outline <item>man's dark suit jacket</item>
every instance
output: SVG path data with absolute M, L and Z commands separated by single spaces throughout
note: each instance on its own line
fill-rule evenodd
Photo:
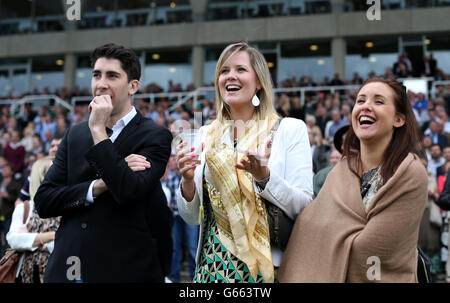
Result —
M 68 262 L 68 257 L 77 256 L 81 263 L 81 281 L 86 282 L 163 282 L 172 253 L 171 231 L 172 217 L 160 184 L 160 179 L 163 175 L 170 155 L 172 135 L 168 130 L 141 116 L 139 111 L 113 143 L 108 139 L 100 142 L 94 146 L 92 138 L 87 122 L 76 125 L 69 129 L 60 144 L 54 162 L 34 198 L 38 214 L 44 218 L 62 216 L 61 224 L 55 236 L 55 248 L 49 260 L 45 275 L 45 282 L 69 282 L 67 272 L 75 263 Z M 123 159 L 131 154 L 144 155 L 151 164 L 151 168 L 134 173 Z M 93 203 L 86 202 L 86 197 L 90 182 L 101 177 L 108 187 L 108 191 L 95 198 Z M 161 263 L 161 255 L 165 258 Z

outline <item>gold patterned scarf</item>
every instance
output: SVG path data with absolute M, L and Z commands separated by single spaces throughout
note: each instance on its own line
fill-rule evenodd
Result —
M 265 206 L 260 197 L 255 194 L 252 175 L 245 171 L 234 168 L 234 164 L 239 162 L 246 155 L 241 151 L 257 151 L 264 148 L 264 140 L 269 134 L 274 123 L 278 120 L 278 116 L 274 114 L 270 118 L 260 121 L 250 121 L 243 135 L 239 137 L 237 146 L 233 148 L 226 144 L 222 139 L 229 130 L 232 137 L 233 131 L 229 123 L 221 123 L 216 119 L 211 125 L 208 135 L 206 150 L 206 163 L 219 193 L 219 199 L 211 199 L 211 204 L 218 227 L 218 237 L 224 247 L 248 266 L 251 275 L 255 278 L 259 271 L 266 282 L 274 282 L 274 271 L 270 243 L 269 228 Z

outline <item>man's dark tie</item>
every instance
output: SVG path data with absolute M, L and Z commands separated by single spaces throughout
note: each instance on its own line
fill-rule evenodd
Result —
M 106 132 L 109 138 L 110 136 L 111 138 L 112 133 L 113 135 L 113 130 L 107 127 L 106 128 Z

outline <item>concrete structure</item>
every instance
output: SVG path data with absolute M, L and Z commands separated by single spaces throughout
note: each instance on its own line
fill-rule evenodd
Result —
M 74 83 L 76 64 L 76 55 L 89 53 L 95 47 L 104 43 L 113 42 L 125 45 L 137 50 L 187 47 L 192 49 L 192 78 L 195 85 L 200 86 L 203 81 L 203 68 L 205 57 L 205 46 L 222 45 L 239 41 L 247 41 L 253 43 L 299 41 L 304 41 L 322 39 L 331 41 L 331 45 L 334 71 L 341 75 L 345 74 L 346 39 L 394 35 L 450 33 L 450 7 L 394 10 L 382 11 L 381 21 L 369 21 L 364 12 L 341 13 L 343 0 L 333 1 L 333 13 L 327 14 L 246 19 L 219 21 L 202 21 L 208 4 L 206 0 L 198 1 L 192 6 L 195 23 L 104 29 L 82 30 L 71 30 L 60 32 L 4 36 L 0 37 L 0 58 L 28 57 L 48 55 L 65 55 L 64 73 L 66 86 L 70 88 Z

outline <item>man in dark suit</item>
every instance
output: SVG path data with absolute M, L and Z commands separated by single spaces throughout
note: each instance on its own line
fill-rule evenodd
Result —
M 94 50 L 91 56 L 91 63 L 93 68 L 91 85 L 94 97 L 89 106 L 90 114 L 89 121 L 75 125 L 68 130 L 61 143 L 52 166 L 35 196 L 36 209 L 42 218 L 62 216 L 61 224 L 56 234 L 54 250 L 49 260 L 44 281 L 50 282 L 163 282 L 168 271 L 166 255 L 171 255 L 171 229 L 172 219 L 160 182 L 170 155 L 172 135 L 168 130 L 141 116 L 132 104 L 131 96 L 139 90 L 140 65 L 138 58 L 132 50 L 113 44 L 107 44 Z M 112 129 L 112 135 L 108 136 L 106 127 Z
M 442 134 L 443 126 L 438 123 L 437 121 L 433 120 L 431 120 L 429 124 L 429 131 L 427 130 L 426 129 L 425 134 L 427 134 L 431 137 L 433 144 L 438 144 L 441 148 L 442 151 L 444 147 L 449 145 L 448 139 L 446 135 Z

